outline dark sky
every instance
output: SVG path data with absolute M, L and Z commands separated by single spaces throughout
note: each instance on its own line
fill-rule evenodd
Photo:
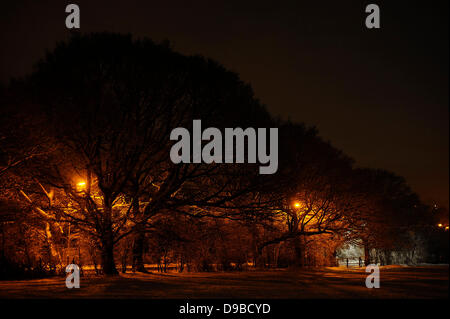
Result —
M 449 182 L 449 170 L 448 43 L 448 1 L 313 1 L 314 5 L 305 1 L 229 1 L 74 1 L 15 1 L 11 5 L 2 4 L 0 10 L 0 81 L 5 83 L 12 76 L 20 76 L 30 72 L 34 63 L 59 40 L 65 39 L 69 33 L 65 26 L 65 6 L 70 3 L 79 4 L 81 11 L 81 32 L 114 31 L 150 37 L 157 41 L 169 39 L 176 50 L 188 54 L 198 53 L 215 59 L 239 74 L 244 81 L 251 83 L 257 96 L 268 108 L 271 113 L 317 126 L 322 136 L 354 158 L 358 165 L 388 169 L 406 177 L 410 185 L 425 200 L 434 200 L 448 206 Z M 381 11 L 381 29 L 365 29 L 365 6 L 370 3 L 379 4 Z

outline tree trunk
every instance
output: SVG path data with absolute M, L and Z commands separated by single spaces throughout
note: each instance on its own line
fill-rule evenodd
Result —
M 106 247 L 102 247 L 102 265 L 103 273 L 106 275 L 114 275 L 118 274 L 114 260 L 113 252 L 113 248 L 112 246 L 108 246 Z
M 112 223 L 112 202 L 105 197 L 104 218 L 102 227 L 101 250 L 101 254 L 102 270 L 105 275 L 117 275 L 118 273 L 115 263 L 114 256 L 114 239 Z
M 144 265 L 143 257 L 144 253 L 145 235 L 145 224 L 137 224 L 135 230 L 135 235 L 133 240 L 132 251 L 132 263 L 133 271 L 147 272 Z M 139 199 L 136 197 L 133 201 L 132 205 L 133 213 L 136 217 L 141 214 L 139 207 Z
M 138 229 L 137 228 L 137 232 L 134 238 L 133 245 L 133 266 L 135 270 L 136 271 L 143 272 L 147 272 L 144 265 L 143 256 L 144 252 L 145 234 L 142 230 Z
M 305 248 L 301 237 L 294 239 L 295 258 L 296 256 L 295 265 L 299 267 L 304 267 L 305 263 L 304 264 L 305 258 Z
M 371 263 L 370 256 L 370 250 L 369 246 L 367 242 L 364 242 L 364 263 L 366 267 Z
M 184 264 L 185 262 L 183 256 L 180 257 L 180 262 L 178 272 L 181 273 L 184 271 Z
M 117 275 L 118 273 L 115 263 L 114 258 L 114 246 L 112 238 L 107 238 L 111 236 L 109 236 L 103 240 L 101 249 L 101 253 L 102 269 L 104 274 L 107 275 Z
M 253 260 L 254 264 L 254 268 L 259 268 L 263 266 L 263 252 L 264 248 L 255 248 L 254 253 Z
M 1 255 L 2 261 L 5 260 L 5 254 L 6 256 L 5 247 L 6 247 L 5 242 L 5 227 L 3 221 L 2 223 L 2 251 Z

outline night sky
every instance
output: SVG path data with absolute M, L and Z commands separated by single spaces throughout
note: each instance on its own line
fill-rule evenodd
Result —
M 0 4 L 0 81 L 5 83 L 13 76 L 21 76 L 31 72 L 33 64 L 59 40 L 65 39 L 70 32 L 65 26 L 65 6 L 70 3 L 79 4 L 81 12 L 81 32 L 105 31 L 131 33 L 137 37 L 146 36 L 158 41 L 169 39 L 174 49 L 186 54 L 201 54 L 217 60 L 230 69 L 240 74 L 241 78 L 253 86 L 256 96 L 266 105 L 272 114 L 317 126 L 322 137 L 355 159 L 357 165 L 388 169 L 404 176 L 425 202 L 433 200 L 448 207 L 449 179 L 449 133 L 448 74 L 449 68 L 448 1 L 336 1 L 307 3 L 299 0 L 280 3 L 272 1 L 197 1 L 103 1 L 16 1 L 12 4 Z M 370 3 L 379 4 L 381 11 L 381 29 L 366 29 L 364 23 L 366 17 L 365 6 Z

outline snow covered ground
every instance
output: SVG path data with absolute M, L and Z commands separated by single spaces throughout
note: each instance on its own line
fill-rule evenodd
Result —
M 81 287 L 77 289 L 67 289 L 65 285 L 65 277 L 56 277 L 44 279 L 20 281 L 0 281 L 0 298 L 178 298 L 182 299 L 191 298 L 305 298 L 448 298 L 449 265 L 427 266 L 380 266 L 380 279 L 381 287 L 377 289 L 368 289 L 365 285 L 366 274 L 363 268 L 328 267 L 328 268 L 296 270 L 281 270 L 203 273 L 181 273 L 171 272 L 164 274 L 154 272 L 149 274 L 137 273 L 129 273 L 114 277 L 81 277 Z

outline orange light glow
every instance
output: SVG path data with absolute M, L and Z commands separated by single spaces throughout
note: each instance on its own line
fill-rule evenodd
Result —
M 444 226 L 441 224 L 436 225 L 439 227 L 440 227 Z
M 299 202 L 295 202 L 294 205 L 294 207 L 298 208 L 299 206 L 300 208 L 300 203 Z
M 86 185 L 86 182 L 85 181 L 81 181 L 76 184 L 78 192 L 79 191 L 80 191 L 84 189 L 85 189 Z
M 447 226 L 446 225 L 445 230 L 449 230 L 449 226 Z

